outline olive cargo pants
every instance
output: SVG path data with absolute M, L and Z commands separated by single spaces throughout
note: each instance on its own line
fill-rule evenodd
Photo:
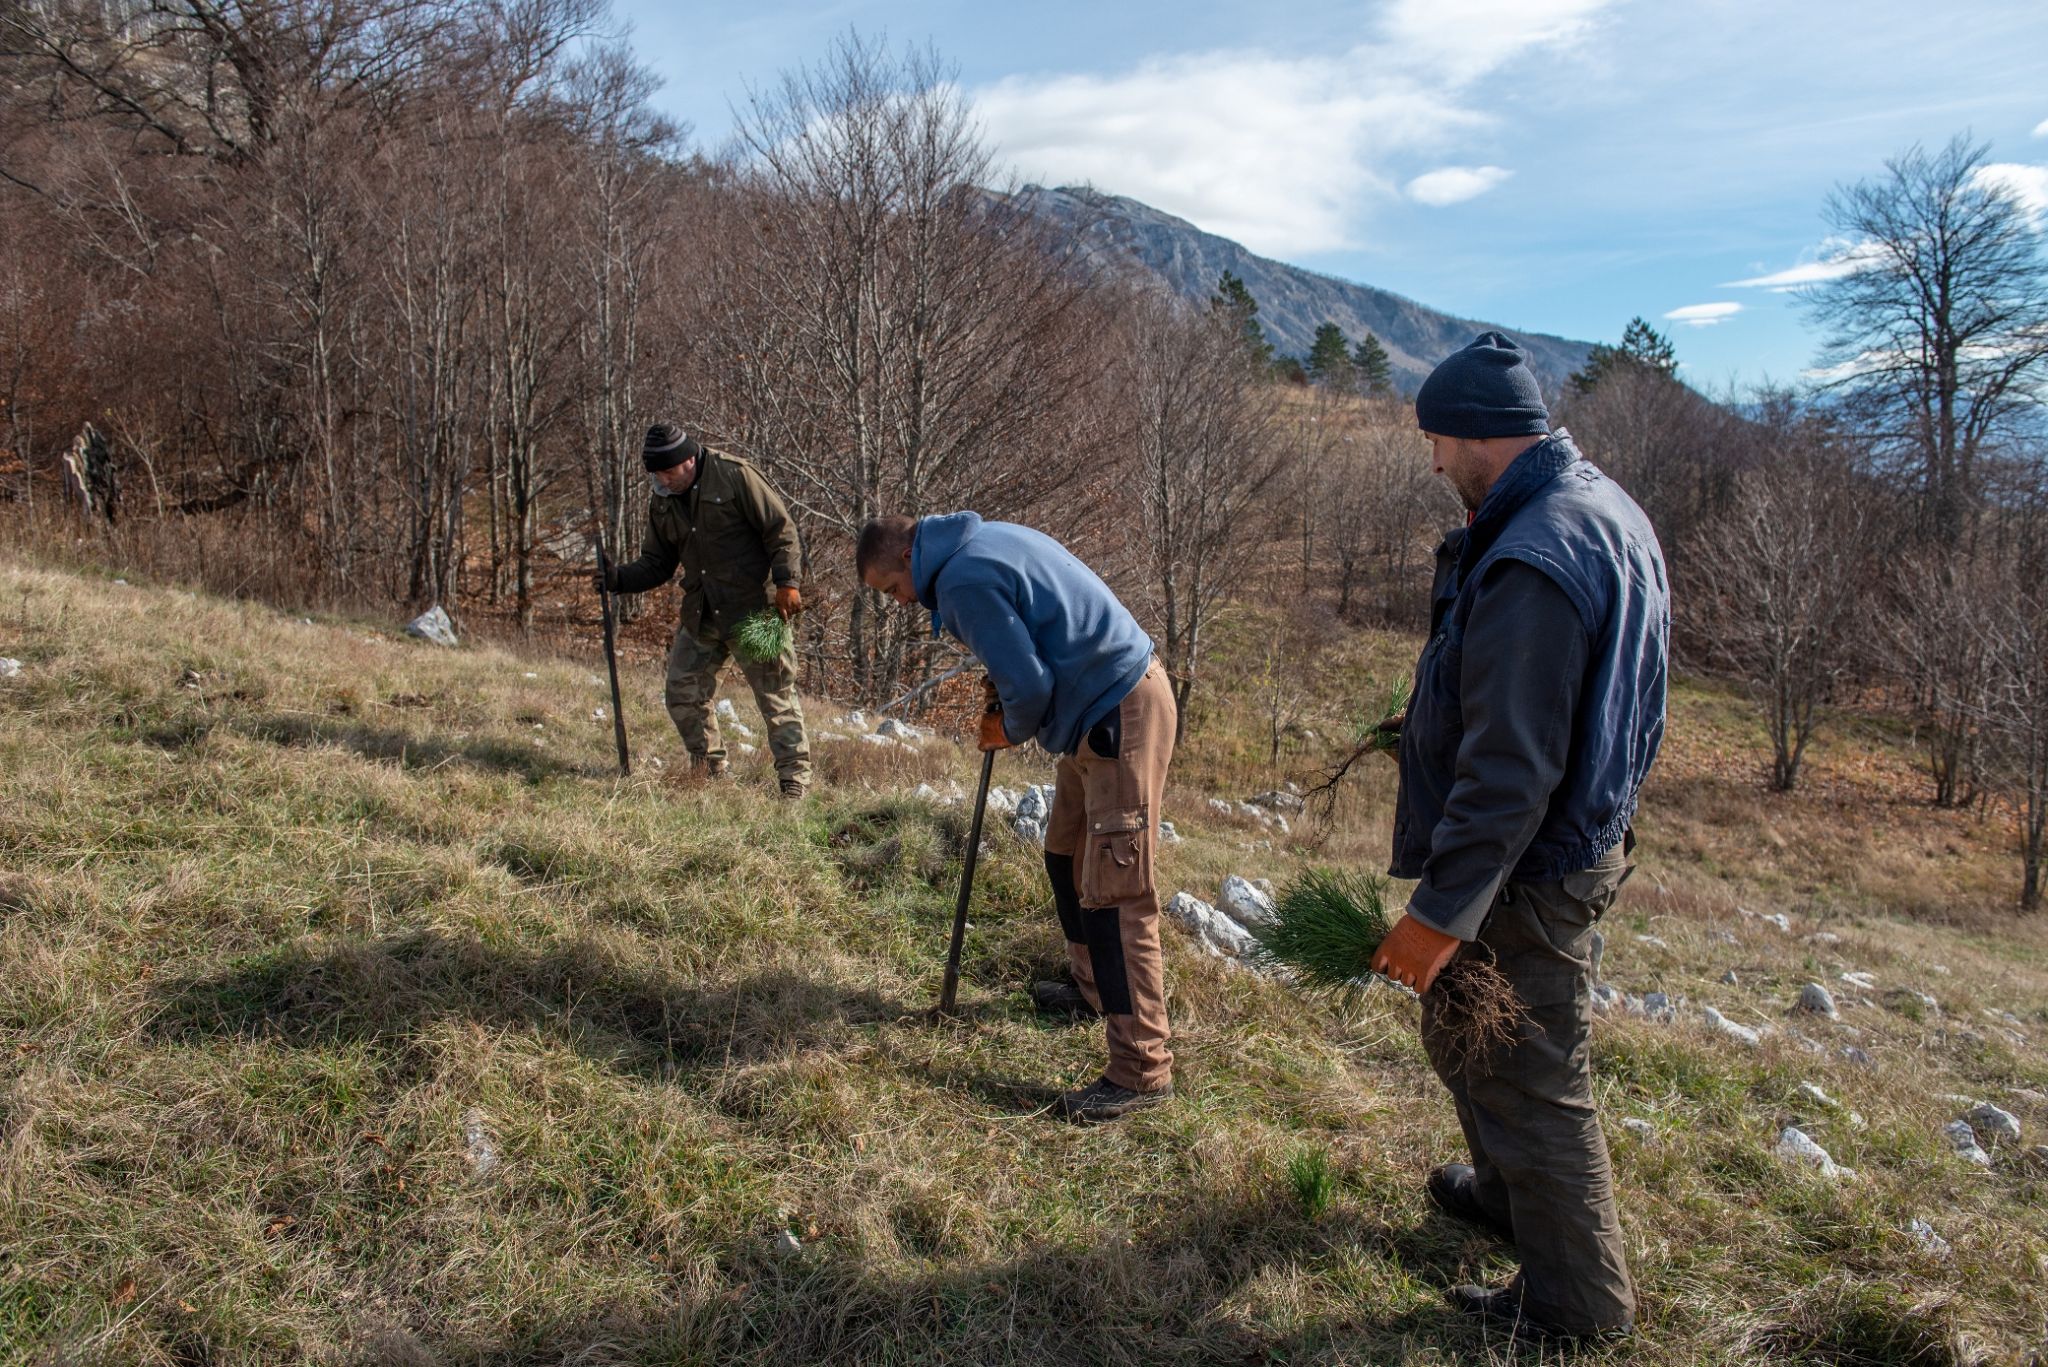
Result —
M 1489 952 L 1530 1013 L 1513 1043 L 1487 1057 L 1461 1058 L 1439 1027 L 1436 993 L 1423 996 L 1423 1037 L 1432 1065 L 1453 1096 L 1476 1174 L 1475 1193 L 1491 1217 L 1512 1230 L 1523 1267 L 1517 1280 L 1525 1310 L 1547 1324 L 1579 1334 L 1631 1325 L 1636 1305 L 1623 1248 L 1608 1151 L 1595 1111 L 1590 1072 L 1590 943 L 1594 922 L 1608 909 L 1631 869 L 1620 843 L 1589 869 L 1552 883 L 1504 883 L 1475 944 L 1459 951 L 1460 956 Z
M 715 770 L 725 766 L 726 753 L 712 707 L 719 671 L 731 653 L 723 632 L 706 613 L 701 631 L 694 635 L 679 628 L 668 659 L 664 702 L 693 763 L 705 764 Z M 757 663 L 741 659 L 738 665 L 751 687 L 767 728 L 767 738 L 779 778 L 810 783 L 811 761 L 803 717 L 797 695 L 794 644 L 775 660 Z
M 1112 717 L 1085 736 L 1074 755 L 1059 758 L 1045 844 L 1046 864 L 1077 987 L 1105 1018 L 1109 1060 L 1104 1075 L 1112 1084 L 1148 1092 L 1169 1085 L 1172 1075 L 1155 876 L 1158 819 L 1176 731 L 1176 707 L 1163 667 L 1155 659 Z

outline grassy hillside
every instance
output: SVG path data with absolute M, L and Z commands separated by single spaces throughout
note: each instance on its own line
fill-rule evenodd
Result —
M 1533 1360 L 1441 1306 L 1445 1283 L 1506 1276 L 1507 1251 L 1427 1211 L 1421 1174 L 1458 1150 L 1454 1117 L 1420 1055 L 1410 1005 L 1378 992 L 1348 1019 L 1168 936 L 1179 1098 L 1119 1126 L 1074 1130 L 1037 1114 L 1052 1090 L 1093 1076 L 1098 1033 L 1036 1022 L 1021 988 L 1062 961 L 1035 851 L 999 830 L 982 865 L 959 1024 L 922 1019 L 936 994 L 965 818 L 906 790 L 971 778 L 968 752 L 824 745 L 818 795 L 781 806 L 755 756 L 717 790 L 681 784 L 651 669 L 632 677 L 628 723 L 648 762 L 619 782 L 592 664 L 428 648 L 352 621 L 307 622 L 252 606 L 0 564 L 0 653 L 24 663 L 0 688 L 0 1361 L 11 1363 L 1355 1362 L 1428 1364 Z M 1603 1017 L 1594 1056 L 1645 1313 L 1642 1338 L 1588 1360 L 1661 1364 L 2015 1361 L 2041 1346 L 2048 1305 L 2048 1168 L 2023 1153 L 2048 1128 L 2048 973 L 2039 928 L 1995 909 L 2013 874 L 1999 828 L 1909 801 L 1911 755 L 1879 727 L 1846 730 L 1816 757 L 1813 795 L 1766 800 L 1738 755 L 1753 737 L 1737 700 L 1696 689 L 1678 698 L 1671 755 L 1644 817 L 1644 865 L 1608 923 L 1607 980 L 1632 993 L 1660 990 L 1774 1031 L 1753 1050 L 1698 1023 Z M 1283 878 L 1310 857 L 1206 802 L 1270 787 L 1324 748 L 1364 680 L 1400 666 L 1405 643 L 1363 634 L 1325 660 L 1282 765 L 1269 768 L 1243 688 L 1218 687 L 1177 770 L 1163 883 L 1212 899 L 1222 874 Z M 1391 774 L 1381 765 L 1345 800 L 1320 859 L 1380 860 Z M 1940 1129 L 1975 1098 L 2015 1111 L 2026 1133 L 1983 1170 L 1952 1155 Z M 1856 1176 L 1829 1181 L 1772 1157 L 1779 1128 L 1796 1120 Z M 1804 982 L 1825 981 L 1844 1002 L 1840 1024 L 1786 1018 Z M 1919 1218 L 1950 1246 L 1939 1255 L 1905 1232 Z M 1046 777 L 1006 755 L 1000 782 Z

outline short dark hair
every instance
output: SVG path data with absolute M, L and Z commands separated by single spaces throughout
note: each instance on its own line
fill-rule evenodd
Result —
M 911 545 L 915 533 L 916 519 L 902 515 L 889 515 L 876 518 L 868 522 L 859 536 L 856 552 L 856 574 L 864 581 L 870 568 L 884 560 L 898 556 Z

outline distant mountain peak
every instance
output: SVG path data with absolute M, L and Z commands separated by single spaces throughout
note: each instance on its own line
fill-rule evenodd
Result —
M 1140 201 L 1091 187 L 1026 185 L 1012 197 L 1017 204 L 1078 231 L 1090 251 L 1107 267 L 1151 277 L 1189 301 L 1207 301 L 1225 269 L 1243 278 L 1259 305 L 1258 319 L 1279 354 L 1306 355 L 1317 327 L 1334 321 L 1354 343 L 1371 331 L 1387 350 L 1395 384 L 1411 393 L 1440 359 L 1467 344 L 1479 332 L 1497 328 L 1520 342 L 1547 393 L 1559 392 L 1570 374 L 1584 366 L 1590 343 L 1450 315 L 1394 293 L 1256 255 L 1242 245 Z

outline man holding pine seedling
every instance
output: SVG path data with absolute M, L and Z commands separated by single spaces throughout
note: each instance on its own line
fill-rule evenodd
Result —
M 1424 1046 L 1454 1101 L 1473 1161 L 1431 1172 L 1426 1190 L 1439 1209 L 1516 1242 L 1523 1269 L 1506 1288 L 1456 1287 L 1449 1296 L 1458 1309 L 1503 1320 L 1536 1337 L 1575 1340 L 1627 1333 L 1635 1316 L 1606 1147 L 1594 1108 L 1589 1064 L 1591 932 L 1631 871 L 1632 815 L 1665 728 L 1669 592 L 1660 547 L 1648 519 L 1626 493 L 1583 458 L 1565 430 L 1552 431 L 1537 382 L 1513 341 L 1490 331 L 1440 364 L 1418 392 L 1415 409 L 1435 465 L 1469 509 L 1469 526 L 1450 533 L 1438 551 L 1430 637 L 1419 659 L 1401 738 L 1391 874 L 1418 881 L 1405 912 L 1374 955 L 1373 968 L 1422 992 Z M 1429 991 L 1443 969 L 1460 955 L 1491 958 L 1527 1010 L 1508 1046 L 1479 1053 L 1457 1049 L 1442 994 Z
M 918 519 L 877 518 L 864 529 L 857 548 L 857 570 L 864 584 L 904 605 L 920 603 L 984 664 L 990 696 L 977 739 L 983 752 L 1000 750 L 1033 738 L 1057 758 L 1055 793 L 1047 823 L 1044 859 L 1067 944 L 1072 983 L 1034 983 L 1033 998 L 1043 1013 L 1105 1019 L 1109 1060 L 1099 1080 L 1060 1096 L 1059 1114 L 1077 1123 L 1107 1122 L 1172 1096 L 1172 1073 L 1154 873 L 1158 818 L 1176 730 L 1176 705 L 1149 638 L 1104 582 L 1055 540 L 1031 529 L 962 512 Z
M 800 556 L 796 531 L 782 498 L 749 462 L 707 448 L 670 423 L 657 423 L 647 430 L 642 456 L 652 484 L 648 535 L 639 559 L 598 574 L 601 588 L 634 594 L 660 586 L 682 570 L 681 616 L 668 661 L 664 700 L 696 771 L 712 779 L 726 776 L 727 757 L 712 708 L 718 672 L 730 654 L 736 655 L 765 721 L 782 797 L 802 798 L 812 775 L 809 749 L 796 687 L 794 636 L 788 622 L 803 606 L 795 581 Z

